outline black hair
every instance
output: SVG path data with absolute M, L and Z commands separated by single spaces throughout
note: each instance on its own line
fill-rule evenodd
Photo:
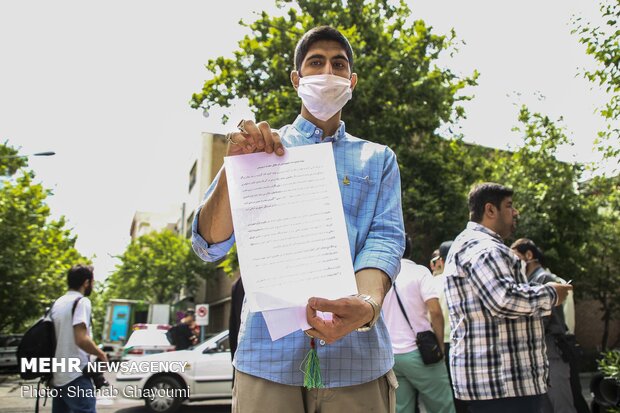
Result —
M 94 276 L 93 267 L 89 265 L 81 264 L 77 264 L 69 269 L 67 275 L 67 281 L 69 289 L 77 290 L 81 287 L 86 280 L 93 280 Z
M 443 261 L 445 262 L 449 251 L 453 243 L 453 241 L 445 241 L 440 244 L 439 250 L 439 254 Z
M 497 209 L 501 208 L 501 202 L 507 197 L 512 196 L 514 192 L 511 188 L 495 183 L 483 183 L 474 187 L 470 192 L 468 198 L 468 204 L 470 216 L 470 220 L 479 223 L 481 222 L 484 215 L 485 205 L 489 203 L 493 204 Z
M 309 49 L 315 42 L 323 40 L 329 40 L 338 42 L 344 49 L 349 61 L 349 67 L 352 72 L 353 64 L 353 52 L 350 44 L 346 37 L 335 28 L 328 26 L 318 26 L 306 32 L 298 42 L 295 51 L 294 58 L 296 71 L 300 72 L 303 61 Z
M 525 238 L 520 238 L 511 245 L 511 249 L 515 249 L 521 254 L 525 255 L 527 251 L 531 251 L 533 256 L 535 260 L 537 260 L 539 264 L 544 265 L 544 255 L 542 251 L 531 239 Z
M 405 249 L 403 253 L 403 258 L 408 259 L 410 258 L 412 251 L 412 241 L 409 235 L 407 234 L 405 234 Z

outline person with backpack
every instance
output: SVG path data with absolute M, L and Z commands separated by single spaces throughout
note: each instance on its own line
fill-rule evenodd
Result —
M 79 357 L 80 361 L 80 371 L 85 368 L 89 360 L 89 355 L 95 355 L 100 361 L 107 362 L 107 355 L 99 349 L 92 338 L 91 323 L 91 303 L 88 297 L 93 289 L 94 280 L 93 267 L 79 264 L 72 267 L 67 273 L 68 291 L 54 302 L 50 311 L 50 316 L 54 325 L 56 341 L 55 359 Z M 90 377 L 81 372 L 69 371 L 67 372 L 54 372 L 50 383 L 58 392 L 58 397 L 53 398 L 52 413 L 92 413 L 96 412 L 96 403 L 95 390 Z M 70 390 L 73 397 L 69 397 L 65 394 Z

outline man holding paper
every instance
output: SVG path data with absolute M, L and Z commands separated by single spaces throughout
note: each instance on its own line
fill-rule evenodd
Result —
M 396 380 L 392 371 L 393 357 L 389 335 L 380 314 L 383 299 L 400 269 L 400 261 L 404 248 L 404 230 L 401 205 L 399 168 L 394 153 L 387 147 L 354 137 L 345 132 L 345 124 L 341 120 L 341 109 L 351 97 L 358 75 L 352 72 L 353 54 L 348 40 L 335 29 L 323 25 L 308 31 L 298 43 L 295 52 L 295 69 L 291 73 L 291 81 L 302 101 L 301 113 L 293 123 L 274 133 L 266 122 L 241 121 L 239 132 L 228 134 L 227 156 L 264 152 L 275 157 L 286 157 L 284 148 L 331 143 L 358 294 L 331 300 L 319 297 L 309 297 L 305 311 L 309 328 L 304 331 L 298 330 L 274 341 L 270 337 L 263 313 L 244 310 L 234 364 L 237 371 L 233 393 L 233 412 L 339 412 L 345 409 L 356 411 L 394 412 L 394 393 Z M 206 192 L 204 203 L 198 208 L 193 226 L 193 248 L 199 256 L 208 261 L 218 260 L 226 254 L 235 241 L 227 175 L 224 167 Z M 301 367 L 311 345 L 316 348 L 322 377 L 314 386 L 303 387 L 305 376 Z M 317 311 L 332 313 L 331 319 L 322 317 Z

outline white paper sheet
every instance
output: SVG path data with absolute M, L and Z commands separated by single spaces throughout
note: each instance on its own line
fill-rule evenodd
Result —
M 260 153 L 224 158 L 239 262 L 250 311 L 264 311 L 265 318 L 274 330 L 272 337 L 301 328 L 305 321 L 305 310 L 300 310 L 311 296 L 335 299 L 353 294 L 357 291 L 331 143 L 289 148 L 281 158 L 273 154 Z
M 262 312 L 262 313 L 269 331 L 270 337 L 274 341 L 300 329 L 305 330 L 312 328 L 307 322 L 306 313 L 306 306 L 302 307 L 296 307 L 265 311 Z
M 300 329 L 305 330 L 312 328 L 307 322 L 306 311 L 306 306 L 301 307 L 297 307 L 266 311 L 262 312 L 268 328 L 271 337 L 274 341 L 291 333 Z M 332 320 L 332 313 L 316 311 L 318 316 L 326 320 Z

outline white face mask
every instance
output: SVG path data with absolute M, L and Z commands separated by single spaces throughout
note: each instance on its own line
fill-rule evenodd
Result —
M 326 121 L 340 111 L 352 96 L 351 80 L 339 76 L 327 74 L 302 77 L 299 78 L 298 94 L 306 108 L 313 116 L 322 121 Z

